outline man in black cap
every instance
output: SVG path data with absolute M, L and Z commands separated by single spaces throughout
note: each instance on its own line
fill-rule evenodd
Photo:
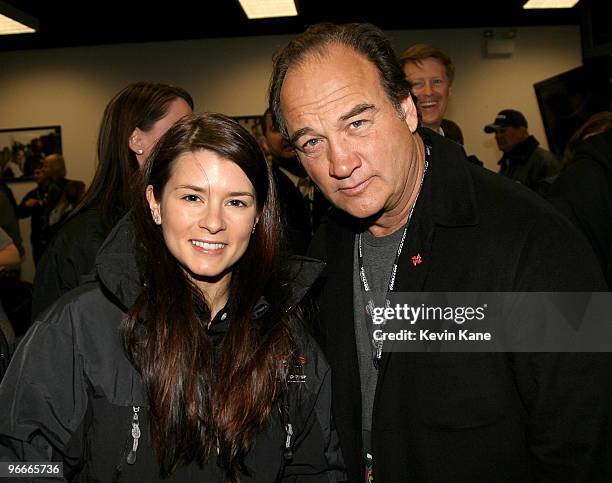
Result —
M 541 194 L 545 194 L 550 184 L 559 171 L 560 164 L 555 155 L 539 146 L 537 139 L 528 133 L 527 120 L 521 112 L 510 109 L 506 109 L 499 112 L 494 122 L 483 127 L 486 133 L 494 133 L 498 147 L 504 154 L 498 163 L 500 167 L 499 173 L 534 190 Z

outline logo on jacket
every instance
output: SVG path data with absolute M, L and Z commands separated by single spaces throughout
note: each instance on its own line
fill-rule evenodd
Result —
M 417 267 L 416 266 L 422 263 L 422 259 L 420 253 L 416 253 L 418 254 L 412 257 L 411 257 L 413 265 L 413 266 Z
M 282 371 L 288 383 L 306 383 L 307 376 L 304 372 L 304 367 L 307 361 L 305 356 L 301 355 L 291 361 L 286 357 L 281 358 Z

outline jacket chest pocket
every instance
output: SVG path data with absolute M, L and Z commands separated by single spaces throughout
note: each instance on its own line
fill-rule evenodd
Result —
M 425 426 L 431 429 L 454 431 L 473 429 L 494 424 L 505 416 L 509 410 L 509 404 L 513 399 L 511 377 L 503 361 L 503 354 L 475 353 L 416 353 L 405 354 L 395 353 L 389 363 L 383 381 L 378 383 L 381 394 L 377 396 L 377 414 L 382 415 L 379 419 L 381 428 Z

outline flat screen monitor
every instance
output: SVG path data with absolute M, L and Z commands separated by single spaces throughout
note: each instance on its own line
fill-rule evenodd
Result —
M 590 60 L 582 66 L 534 84 L 535 91 L 539 106 L 550 150 L 562 158 L 565 146 L 571 136 L 589 117 L 598 112 L 612 109 L 612 57 L 602 57 Z

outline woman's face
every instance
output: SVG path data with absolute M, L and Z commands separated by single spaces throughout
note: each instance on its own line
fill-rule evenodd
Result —
M 181 154 L 174 162 L 171 175 L 161 195 L 153 192 L 152 186 L 148 185 L 146 194 L 154 220 L 161 225 L 166 246 L 198 286 L 204 290 L 220 282 L 228 283 L 234 265 L 246 251 L 258 214 L 254 187 L 244 172 L 233 162 L 207 150 Z
M 156 143 L 176 122 L 192 113 L 192 109 L 184 99 L 177 98 L 169 103 L 167 111 L 164 117 L 155 122 L 150 130 L 144 132 L 138 128 L 134 130 L 130 138 L 130 148 L 135 152 L 138 163 L 141 168 L 144 164 Z

